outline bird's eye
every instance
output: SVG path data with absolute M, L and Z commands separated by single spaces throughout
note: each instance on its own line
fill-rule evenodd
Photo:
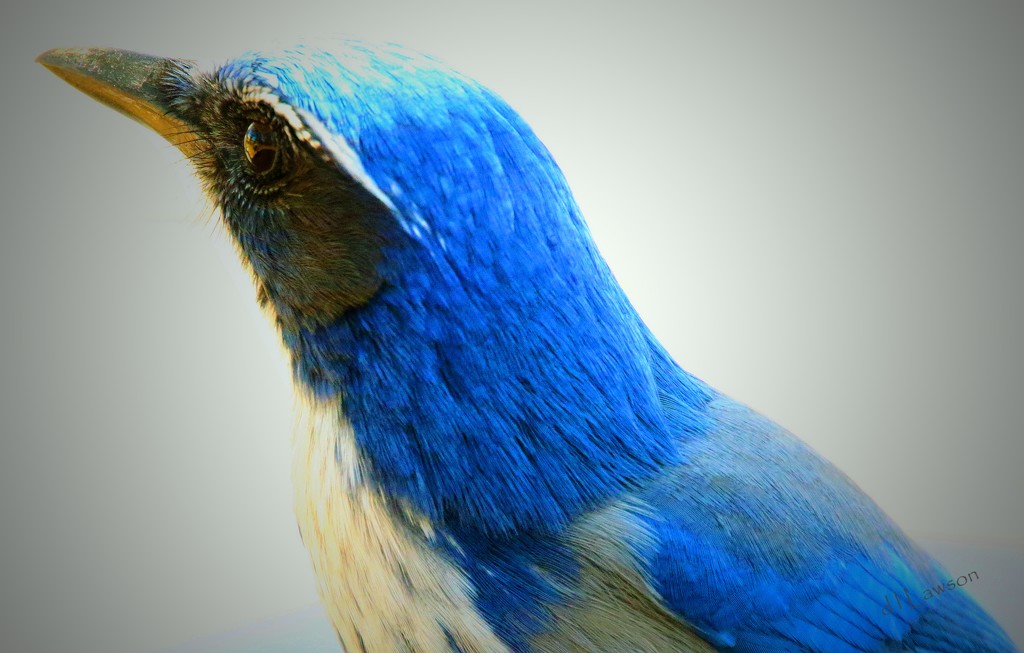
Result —
M 264 174 L 272 170 L 278 157 L 279 145 L 277 132 L 268 123 L 261 121 L 254 121 L 249 126 L 244 137 L 244 149 L 246 157 L 255 172 L 259 174 Z

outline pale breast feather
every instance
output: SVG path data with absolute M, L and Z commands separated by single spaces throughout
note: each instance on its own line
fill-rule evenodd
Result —
M 293 480 L 295 487 L 295 509 L 301 538 L 310 553 L 320 593 L 330 619 L 346 651 L 380 653 L 420 651 L 460 651 L 464 653 L 501 653 L 508 648 L 496 637 L 473 605 L 471 586 L 462 571 L 429 545 L 434 533 L 428 522 L 404 509 L 401 514 L 373 486 L 365 482 L 354 433 L 337 400 L 326 401 L 305 395 L 298 398 L 298 415 L 293 444 Z

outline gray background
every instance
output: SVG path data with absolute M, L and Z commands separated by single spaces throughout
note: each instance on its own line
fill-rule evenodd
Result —
M 35 2 L 31 8 L 3 7 L 0 277 L 0 650 L 15 652 L 292 651 L 335 650 L 291 516 L 289 440 L 291 398 L 286 360 L 272 330 L 255 306 L 251 287 L 179 154 L 154 135 L 73 90 L 31 61 L 37 53 L 54 46 L 111 45 L 167 55 L 222 58 L 272 41 L 332 33 L 398 41 L 436 55 L 496 89 L 529 120 L 564 169 L 603 252 L 645 319 L 685 368 L 790 428 L 842 467 L 908 531 L 940 556 L 953 574 L 979 571 L 971 590 L 1024 642 L 1024 481 L 1022 475 L 1024 215 L 1024 12 L 1020 3 L 642 3 L 626 6 L 495 4 L 168 2 Z

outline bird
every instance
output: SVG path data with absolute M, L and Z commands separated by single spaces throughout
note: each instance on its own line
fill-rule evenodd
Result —
M 249 51 L 216 66 L 110 48 L 53 49 L 36 60 L 86 94 L 155 130 L 185 154 L 252 276 L 257 300 L 276 327 L 289 358 L 299 415 L 292 445 L 296 518 L 325 611 L 345 652 L 470 653 L 892 652 L 1008 652 L 1017 650 L 1004 631 L 940 564 L 907 536 L 851 479 L 790 432 L 684 370 L 645 325 L 599 252 L 562 172 L 532 129 L 496 92 L 434 58 L 396 45 L 340 39 L 324 44 Z

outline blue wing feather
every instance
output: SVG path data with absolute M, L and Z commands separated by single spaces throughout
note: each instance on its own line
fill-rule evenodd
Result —
M 919 549 L 847 477 L 782 428 L 732 400 L 719 396 L 707 404 L 712 427 L 701 437 L 680 442 L 682 462 L 637 495 L 649 509 L 636 516 L 653 536 L 639 553 L 651 587 L 664 605 L 721 649 L 741 651 L 823 651 L 831 653 L 902 650 L 955 651 L 1016 651 L 1006 635 L 962 589 L 924 601 L 924 587 L 950 578 L 938 564 Z

